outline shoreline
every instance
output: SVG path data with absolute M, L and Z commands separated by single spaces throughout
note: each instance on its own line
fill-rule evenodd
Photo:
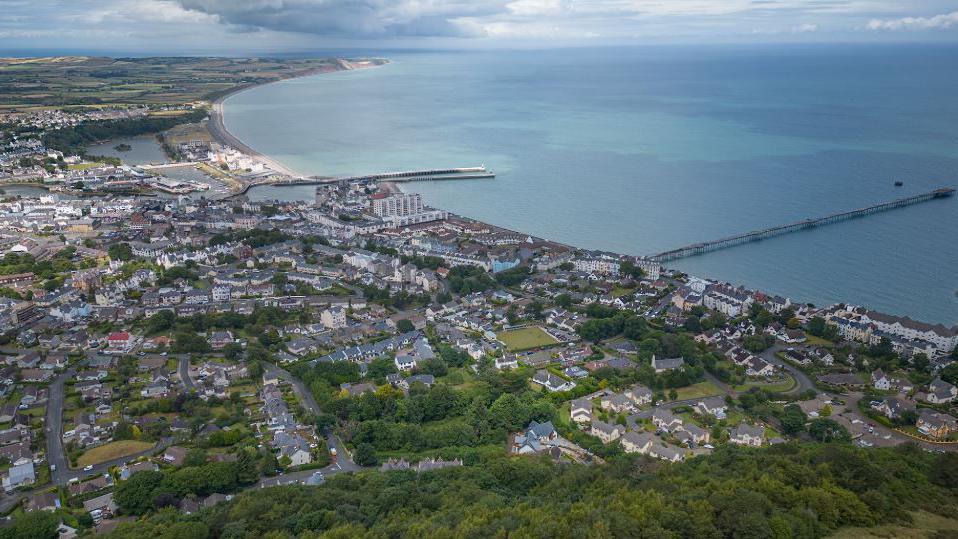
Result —
M 275 160 L 254 150 L 231 134 L 226 128 L 222 120 L 223 103 L 225 99 L 235 94 L 261 85 L 252 85 L 234 90 L 216 100 L 213 105 L 216 115 L 217 123 L 216 128 L 221 129 L 225 139 L 236 141 L 236 148 L 262 160 L 268 163 L 276 163 L 282 170 L 292 172 L 292 171 Z M 498 230 L 519 234 L 525 234 L 533 238 L 577 251 L 599 251 L 585 247 L 579 247 L 562 242 L 539 237 L 454 213 L 448 212 L 449 216 L 466 221 L 480 223 Z M 356 68 L 350 67 L 347 60 L 340 60 L 339 64 L 343 68 L 336 70 L 326 70 L 315 73 L 296 75 L 283 80 L 339 71 L 377 67 L 391 63 L 387 60 L 381 59 L 383 63 Z M 380 188 L 390 193 L 405 193 L 399 182 L 382 181 L 378 183 Z M 663 263 L 659 263 L 664 270 L 678 271 L 684 273 L 677 269 L 668 267 Z M 619 253 L 609 252 L 609 254 L 620 256 L 640 256 L 638 255 L 623 255 Z M 833 303 L 849 303 L 845 300 L 837 300 Z M 751 287 L 744 283 L 740 283 L 735 286 Z M 802 304 L 807 302 L 795 300 L 795 304 Z M 291 173 L 287 175 L 297 177 L 305 177 Z M 213 123 L 213 114 L 211 113 L 210 125 Z M 281 81 L 273 81 L 265 84 L 268 84 Z M 958 297 L 958 289 L 954 293 Z M 944 322 L 934 322 L 941 324 L 947 324 Z M 861 305 L 866 308 L 871 308 L 866 305 Z
M 226 99 L 251 89 L 289 80 L 324 74 L 361 69 L 367 69 L 389 64 L 387 59 L 367 59 L 362 62 L 374 62 L 367 65 L 359 65 L 347 59 L 337 58 L 335 63 L 329 68 L 317 68 L 298 73 L 272 81 L 260 84 L 248 84 L 237 87 L 223 94 L 211 102 L 210 115 L 207 127 L 212 139 L 217 143 L 231 147 L 264 163 L 273 170 L 281 174 L 295 178 L 305 178 L 309 176 L 294 170 L 281 162 L 254 149 L 236 137 L 227 129 L 224 119 L 224 107 Z

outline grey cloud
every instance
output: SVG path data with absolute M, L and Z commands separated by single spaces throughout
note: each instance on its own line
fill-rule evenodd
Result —
M 256 28 L 328 36 L 366 37 L 405 36 L 473 37 L 477 33 L 468 26 L 457 24 L 457 18 L 495 15 L 505 11 L 506 0 L 176 0 L 184 9 L 216 16 L 223 22 L 245 28 Z

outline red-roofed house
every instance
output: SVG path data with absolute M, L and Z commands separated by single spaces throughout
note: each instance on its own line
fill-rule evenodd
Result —
M 128 332 L 114 332 L 109 335 L 107 339 L 107 346 L 109 351 L 123 353 L 130 351 L 133 347 L 134 339 L 132 335 Z

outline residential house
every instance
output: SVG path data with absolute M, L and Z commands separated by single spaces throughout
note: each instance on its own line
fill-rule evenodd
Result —
M 663 408 L 654 408 L 652 415 L 652 423 L 659 429 L 670 432 L 683 425 L 683 419 L 675 415 L 670 410 Z
M 2 485 L 5 491 L 9 493 L 19 487 L 31 485 L 35 483 L 36 479 L 34 465 L 32 460 L 26 460 L 26 462 L 15 464 L 9 468 L 2 478 Z
M 872 379 L 873 387 L 879 390 L 886 391 L 891 388 L 891 380 L 880 368 L 875 370 L 872 374 Z
M 634 453 L 647 454 L 656 440 L 651 433 L 643 431 L 641 432 L 629 432 L 625 434 L 620 438 L 620 442 L 624 450 L 629 453 Z
M 586 398 L 580 398 L 572 401 L 570 407 L 570 411 L 571 419 L 576 423 L 590 423 L 592 419 L 592 402 Z
M 597 419 L 593 418 L 590 425 L 590 434 L 599 438 L 604 443 L 608 444 L 620 438 L 625 432 L 625 427 L 617 424 L 610 424 Z
M 749 425 L 744 422 L 730 430 L 730 435 L 729 442 L 734 444 L 756 446 L 761 446 L 764 442 L 765 429 L 761 426 L 755 426 Z
M 648 453 L 649 455 L 659 459 L 671 462 L 678 462 L 684 459 L 684 451 L 681 449 L 671 445 L 665 444 L 653 444 Z
M 54 511 L 60 508 L 61 504 L 60 503 L 59 495 L 54 492 L 41 492 L 36 494 L 35 494 L 27 499 L 26 508 L 27 511 Z
M 495 368 L 498 370 L 513 369 L 518 368 L 518 357 L 514 354 L 505 354 L 500 357 L 494 359 Z
M 923 407 L 919 412 L 916 426 L 920 432 L 928 436 L 940 439 L 946 438 L 952 433 L 958 431 L 958 420 L 954 417 L 948 414 L 938 412 Z
M 184 463 L 188 450 L 185 448 L 177 446 L 172 446 L 166 449 L 162 457 L 163 461 L 176 466 L 180 466 Z
M 651 364 L 656 373 L 664 372 L 670 370 L 681 368 L 684 364 L 684 358 L 680 357 L 674 358 L 658 358 L 653 354 Z
M 575 382 L 568 381 L 546 370 L 538 370 L 532 378 L 532 382 L 540 385 L 550 392 L 555 392 L 571 390 L 576 386 Z
M 955 386 L 938 378 L 933 381 L 929 384 L 929 388 L 927 396 L 927 401 L 934 404 L 938 404 L 951 402 L 958 398 L 958 388 Z
M 724 398 L 720 397 L 707 397 L 699 400 L 693 407 L 695 411 L 702 415 L 712 416 L 720 420 L 725 419 L 727 411 L 727 405 Z
M 624 394 L 636 407 L 652 403 L 653 394 L 651 390 L 644 386 L 638 384 L 631 387 L 624 392 Z
M 632 401 L 624 395 L 616 393 L 610 393 L 600 397 L 600 405 L 604 410 L 616 413 L 622 413 L 631 411 L 632 407 Z
M 916 408 L 915 404 L 902 398 L 895 396 L 891 396 L 872 403 L 872 408 L 878 411 L 890 419 L 896 419 L 901 417 L 904 412 L 914 412 Z

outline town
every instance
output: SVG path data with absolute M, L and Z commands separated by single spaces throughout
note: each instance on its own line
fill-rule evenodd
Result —
M 546 462 L 562 471 L 575 466 L 628 476 L 718 458 L 733 460 L 749 455 L 784 455 L 813 444 L 875 453 L 889 447 L 945 459 L 958 449 L 958 327 L 930 324 L 845 303 L 823 306 L 665 268 L 658 259 L 582 249 L 433 208 L 395 173 L 337 178 L 302 177 L 220 133 L 218 113 L 206 100 L 184 99 L 172 104 L 30 110 L 5 113 L 0 128 L 0 399 L 0 534 L 36 519 L 52 525 L 61 539 L 133 530 L 148 519 L 212 515 L 226 504 L 266 488 L 322 485 L 354 491 L 350 477 L 424 478 L 490 468 L 499 481 L 525 481 L 519 466 Z M 138 164 L 86 151 L 95 142 L 129 152 L 125 139 L 146 135 L 162 149 L 163 160 Z M 336 512 L 307 514 L 325 528 L 361 510 L 346 501 Z M 310 201 L 282 201 L 283 185 L 310 186 Z M 876 490 L 866 491 L 875 508 L 895 505 Z M 819 512 L 839 503 L 816 491 Z M 452 170 L 490 173 L 483 166 Z
M 933 452 L 956 450 L 957 328 L 931 325 L 848 305 L 821 307 L 675 272 L 647 259 L 577 249 L 426 207 L 418 194 L 399 192 L 391 183 L 338 183 L 319 186 L 310 202 L 253 201 L 246 197 L 70 197 L 62 193 L 7 197 L 0 205 L 0 279 L 3 368 L 0 436 L 5 510 L 58 512 L 63 538 L 87 529 L 104 532 L 149 510 L 172 505 L 187 514 L 229 499 L 240 490 L 292 483 L 319 484 L 334 474 L 365 469 L 418 471 L 476 464 L 488 450 L 592 465 L 626 452 L 677 463 L 726 445 L 765 446 L 797 440 L 846 441 L 865 447 L 913 444 Z M 184 482 L 173 493 L 143 498 L 139 491 L 173 481 Z

